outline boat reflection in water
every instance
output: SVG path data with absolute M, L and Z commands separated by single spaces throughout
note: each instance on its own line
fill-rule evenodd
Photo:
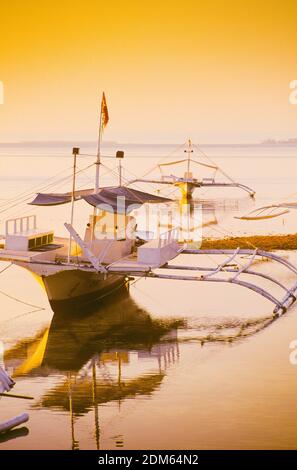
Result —
M 139 396 L 148 396 L 158 389 L 165 375 L 167 367 L 178 359 L 179 353 L 177 338 L 177 328 L 183 324 L 181 320 L 168 319 L 164 320 L 152 319 L 146 311 L 138 307 L 129 295 L 127 289 L 122 289 L 113 296 L 113 302 L 107 301 L 95 312 L 82 315 L 78 313 L 74 316 L 67 313 L 54 316 L 50 326 L 31 342 L 7 352 L 5 356 L 6 366 L 14 369 L 13 377 L 28 376 L 35 377 L 60 376 L 58 383 L 47 391 L 34 403 L 33 408 L 70 412 L 71 417 L 72 449 L 79 447 L 74 430 L 76 419 L 94 410 L 94 420 L 96 447 L 99 448 L 99 405 L 115 401 L 120 404 L 122 400 Z M 24 361 L 24 348 L 30 353 Z
M 166 207 L 158 209 L 154 216 L 152 224 L 156 234 L 159 235 L 165 231 L 179 227 L 179 243 L 187 243 L 188 248 L 195 248 L 199 249 L 201 246 L 202 238 L 210 238 L 229 235 L 233 233 L 222 229 L 223 223 L 232 228 L 234 224 L 234 215 L 241 213 L 254 207 L 254 200 L 248 197 L 223 199 L 220 197 L 209 199 L 193 199 L 186 202 L 182 200 L 171 204 L 170 212 Z M 140 210 L 137 214 L 138 224 L 144 231 L 149 229 L 145 225 L 147 221 L 141 219 L 142 214 Z M 237 231 L 239 230 L 234 226 Z
M 202 312 L 194 317 L 186 317 L 186 320 L 167 317 L 161 319 L 157 316 L 151 316 L 132 299 L 126 287 L 117 291 L 103 301 L 95 312 L 65 312 L 54 315 L 50 325 L 31 339 L 21 340 L 12 348 L 6 350 L 4 354 L 5 365 L 17 382 L 23 379 L 33 387 L 31 393 L 35 398 L 30 410 L 48 410 L 52 412 L 45 415 L 50 424 L 57 414 L 70 414 L 69 424 L 72 440 L 71 449 L 83 448 L 86 438 L 85 422 L 82 418 L 87 415 L 88 431 L 92 431 L 91 444 L 98 449 L 105 446 L 106 426 L 106 409 L 99 408 L 103 405 L 111 404 L 108 414 L 115 415 L 115 407 L 121 413 L 121 405 L 125 400 L 139 397 L 148 398 L 165 385 L 163 381 L 180 359 L 180 351 L 184 351 L 188 344 L 200 346 L 201 360 L 208 358 L 211 351 L 205 344 L 210 343 L 225 346 L 231 342 L 242 341 L 262 330 L 276 320 L 272 315 L 257 318 L 205 316 Z M 123 439 L 116 436 L 115 446 L 123 447 Z M 42 387 L 35 387 L 36 380 Z M 52 442 L 53 436 L 47 436 Z

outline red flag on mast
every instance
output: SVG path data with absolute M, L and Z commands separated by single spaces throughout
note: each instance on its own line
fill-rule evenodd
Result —
M 100 121 L 101 125 L 101 129 L 102 133 L 108 123 L 109 119 L 109 117 L 107 105 L 105 95 L 105 94 L 103 91 L 101 106 L 101 116 Z

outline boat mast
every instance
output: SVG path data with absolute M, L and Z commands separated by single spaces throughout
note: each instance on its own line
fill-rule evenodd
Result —
M 99 189 L 99 180 L 100 160 L 101 144 L 103 132 L 109 120 L 109 118 L 105 94 L 103 91 L 102 98 L 100 112 L 99 132 L 98 136 L 98 140 L 96 164 L 95 188 L 94 192 L 97 193 Z
M 76 175 L 76 170 L 77 156 L 79 153 L 79 148 L 74 147 L 72 152 L 74 157 L 73 164 L 73 176 L 72 183 L 71 204 L 71 212 L 70 223 L 73 227 L 74 215 L 74 209 L 75 195 Z M 72 244 L 72 238 L 70 233 L 69 237 L 68 254 L 68 264 L 70 261 L 71 252 Z
M 99 178 L 101 158 L 101 143 L 102 139 L 103 131 L 107 124 L 109 119 L 107 107 L 106 100 L 104 92 L 103 91 L 100 111 L 99 132 L 98 135 L 98 141 L 96 161 L 95 163 L 96 167 L 94 194 L 98 193 L 99 189 Z M 93 216 L 92 230 L 91 235 L 91 239 L 93 239 L 94 233 L 94 228 L 95 220 L 97 213 L 97 209 L 98 208 L 94 207 Z
M 102 130 L 102 105 L 101 107 L 100 118 L 99 127 L 98 142 L 97 149 L 97 153 L 95 165 L 96 165 L 95 185 L 94 193 L 96 194 L 98 192 L 99 188 L 99 184 L 100 164 L 100 154 L 101 150 Z M 96 212 L 96 207 L 95 210 Z
M 188 157 L 187 160 L 187 172 L 189 178 L 190 169 L 191 155 L 192 152 L 193 154 L 192 144 L 191 139 L 188 139 L 188 149 L 184 151 L 187 152 Z
M 100 156 L 101 149 L 102 133 L 102 102 L 101 104 L 100 114 L 99 129 L 98 137 L 97 152 L 96 160 L 95 164 L 96 166 L 95 181 L 94 190 L 94 194 L 97 194 L 99 190 L 99 185 L 100 165 L 101 161 Z M 91 227 L 91 241 L 93 241 L 94 237 L 94 233 L 96 217 L 97 213 L 97 207 L 94 207 L 93 212 L 93 219 Z

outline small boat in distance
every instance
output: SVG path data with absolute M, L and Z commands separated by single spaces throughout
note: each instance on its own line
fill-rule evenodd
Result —
M 255 191 L 249 187 L 235 181 L 218 166 L 199 148 L 198 148 L 201 159 L 193 159 L 193 146 L 190 138 L 187 143 L 187 148 L 183 151 L 187 154 L 186 158 L 181 159 L 170 162 L 160 163 L 146 174 L 152 173 L 154 169 L 158 168 L 161 174 L 161 178 L 137 178 L 131 181 L 130 184 L 137 183 L 144 183 L 166 185 L 172 185 L 179 188 L 181 192 L 182 200 L 183 201 L 192 199 L 194 190 L 197 188 L 208 187 L 206 188 L 215 187 L 227 188 L 229 187 L 238 188 L 248 193 L 251 197 L 255 197 Z M 179 177 L 172 174 L 168 175 L 164 174 L 163 169 L 167 167 L 179 165 L 185 163 L 186 165 L 186 170 L 183 176 Z M 191 167 L 193 164 L 207 169 L 213 172 L 212 176 L 195 178 Z M 219 172 L 224 176 L 225 180 L 219 181 L 216 180 L 216 173 Z
M 297 202 L 288 200 L 287 198 L 280 202 L 276 202 L 272 204 L 259 207 L 247 213 L 240 216 L 234 216 L 235 219 L 250 221 L 272 219 L 290 213 L 291 210 L 297 209 Z M 291 195 L 290 198 L 291 200 Z

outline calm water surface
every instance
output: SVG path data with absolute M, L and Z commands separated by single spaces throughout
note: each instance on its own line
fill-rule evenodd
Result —
M 26 410 L 30 415 L 28 426 L 10 439 L 0 438 L 0 449 L 130 449 L 297 448 L 297 421 L 296 413 L 297 367 L 289 363 L 289 343 L 297 337 L 297 305 L 277 321 L 272 321 L 272 304 L 254 293 L 238 286 L 163 280 L 143 279 L 118 292 L 99 306 L 96 311 L 54 315 L 49 306 L 45 293 L 30 273 L 18 267 L 10 267 L 1 275 L 0 298 L 0 338 L 2 342 L 0 360 L 16 380 L 15 393 L 30 395 L 35 399 L 29 401 L 7 398 L 0 399 L 0 422 Z M 252 223 L 237 221 L 232 217 L 262 205 L 296 194 L 297 147 L 209 147 L 204 150 L 235 179 L 256 189 L 258 197 L 253 201 L 237 190 L 197 190 L 195 205 L 203 204 L 203 236 L 220 236 L 241 233 L 283 233 L 296 231 L 296 216 L 293 212 L 284 218 Z M 65 235 L 62 224 L 68 217 L 68 207 L 43 209 L 16 205 L 5 213 L 9 199 L 20 193 L 19 201 L 27 202 L 24 193 L 47 185 L 47 179 L 61 172 L 59 179 L 70 173 L 71 161 L 64 149 L 2 149 L 0 206 L 1 218 L 36 212 L 41 226 L 54 227 L 58 235 Z M 173 149 L 162 147 L 126 147 L 125 178 L 131 179 L 135 173 L 141 175 Z M 292 283 L 295 277 L 270 262 L 261 262 L 261 270 L 274 275 L 283 282 Z M 81 231 L 85 225 L 89 210 L 83 203 L 77 203 L 75 226 Z M 78 185 L 92 187 L 93 167 L 79 174 Z M 115 175 L 102 168 L 102 184 L 115 184 Z M 81 169 L 93 162 L 87 155 L 78 162 Z M 214 265 L 214 259 L 203 256 L 198 264 Z M 69 190 L 69 180 L 60 182 L 59 191 Z M 297 253 L 283 253 L 297 265 Z M 106 166 L 116 169 L 114 160 L 106 158 Z M 114 155 L 114 148 L 108 147 L 105 154 Z M 174 196 L 170 187 L 162 194 Z M 278 286 L 269 291 L 279 296 Z M 185 264 L 181 255 L 176 263 Z M 8 263 L 0 263 L 1 271 Z M 31 155 L 26 158 L 16 153 Z M 264 279 L 260 285 L 268 286 Z

